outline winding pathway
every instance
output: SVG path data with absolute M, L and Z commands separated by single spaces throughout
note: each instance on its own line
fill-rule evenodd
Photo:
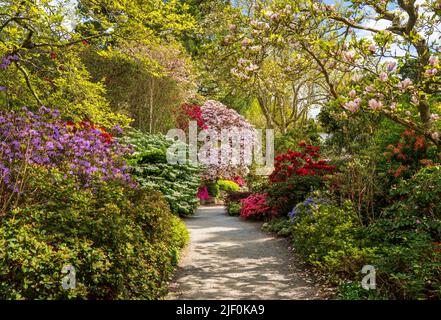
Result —
M 288 248 L 288 241 L 260 231 L 261 222 L 244 222 L 240 218 L 227 216 L 223 207 L 200 207 L 194 216 L 184 219 L 190 232 L 190 243 L 176 271 L 167 299 L 322 299 L 327 297 L 323 290 L 310 279 L 307 273 L 303 272 L 299 264 Z

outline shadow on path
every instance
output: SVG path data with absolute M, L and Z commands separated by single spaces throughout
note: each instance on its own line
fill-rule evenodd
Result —
M 319 299 L 325 297 L 307 276 L 296 265 L 295 258 L 287 248 L 288 244 L 286 239 L 274 237 L 261 231 L 259 222 L 244 222 L 240 218 L 227 216 L 223 207 L 200 207 L 194 217 L 185 218 L 185 222 L 190 232 L 190 244 L 188 249 L 177 269 L 167 299 Z

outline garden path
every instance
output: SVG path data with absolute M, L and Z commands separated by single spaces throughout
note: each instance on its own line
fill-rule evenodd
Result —
M 200 207 L 195 215 L 184 220 L 190 232 L 190 243 L 178 267 L 171 285 L 167 299 L 322 299 L 327 297 L 326 291 L 318 285 L 313 282 L 309 274 L 305 272 L 289 249 L 287 240 L 260 231 L 261 222 L 245 222 L 237 217 L 231 217 L 226 214 L 224 207 Z

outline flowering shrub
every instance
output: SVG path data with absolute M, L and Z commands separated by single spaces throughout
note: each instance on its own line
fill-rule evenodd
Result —
M 331 204 L 331 201 L 325 197 L 324 197 L 319 194 L 311 194 L 307 199 L 300 203 L 295 206 L 288 214 L 289 217 L 292 222 L 296 222 L 300 219 L 299 213 L 303 211 L 307 213 L 312 214 L 312 212 L 311 207 L 315 208 L 319 205 L 324 204 Z
M 253 126 L 247 122 L 245 118 L 232 109 L 230 109 L 221 103 L 213 100 L 208 100 L 201 106 L 184 104 L 178 110 L 176 119 L 179 127 L 184 130 L 187 130 L 190 121 L 196 121 L 197 125 L 199 129 L 207 129 L 215 131 L 217 140 L 221 141 L 220 135 L 223 129 L 230 133 L 234 130 L 237 130 L 237 135 L 240 135 L 239 143 L 240 149 L 239 159 L 234 159 L 236 162 L 232 162 L 233 156 L 231 149 L 233 142 L 230 138 L 228 145 L 214 146 L 208 147 L 206 155 L 208 164 L 204 164 L 205 168 L 203 176 L 208 180 L 216 180 L 220 177 L 231 179 L 248 172 L 245 156 L 245 146 L 249 146 L 251 141 L 255 141 L 255 132 Z M 227 155 L 229 163 L 222 162 L 221 155 Z M 205 142 L 209 141 L 208 137 Z
M 334 165 L 329 165 L 326 160 L 321 160 L 318 152 L 321 148 L 310 146 L 302 142 L 298 145 L 304 150 L 299 152 L 290 150 L 286 153 L 277 156 L 275 160 L 275 168 L 269 177 L 270 184 L 267 188 L 268 196 L 268 202 L 274 212 L 281 214 L 286 214 L 313 189 L 320 189 L 324 184 L 328 175 L 333 173 L 336 169 Z
M 236 163 L 222 163 L 220 156 L 227 153 L 229 159 L 233 159 L 233 154 L 227 149 L 222 150 L 222 148 L 228 148 L 228 146 L 223 146 L 217 150 L 218 152 L 210 152 L 210 163 L 207 167 L 204 174 L 207 178 L 214 180 L 220 177 L 227 179 L 232 179 L 237 176 L 246 174 L 248 171 L 245 154 L 245 147 L 250 145 L 250 143 L 256 140 L 254 128 L 246 119 L 234 110 L 227 107 L 218 101 L 208 100 L 201 107 L 203 119 L 207 129 L 215 129 L 219 135 L 224 130 L 231 133 L 233 130 L 237 130 L 240 136 L 239 143 L 240 149 L 239 158 Z M 232 146 L 232 140 L 229 145 Z
M 201 107 L 197 105 L 192 105 L 184 104 L 177 110 L 178 114 L 177 119 L 176 118 L 179 128 L 186 130 L 188 129 L 189 121 L 196 121 L 197 124 L 199 129 L 205 129 L 209 128 L 205 125 L 205 120 L 203 119 L 202 114 Z
M 205 186 L 201 186 L 198 190 L 197 197 L 201 200 L 208 200 L 209 198 L 209 196 L 207 186 L 203 185 Z
M 271 212 L 271 208 L 267 202 L 266 194 L 253 194 L 240 201 L 241 205 L 240 216 L 244 219 L 264 219 L 270 216 Z
M 384 154 L 387 164 L 387 172 L 391 174 L 395 178 L 410 178 L 420 167 L 429 166 L 439 163 L 440 158 L 436 147 L 431 147 L 423 136 L 417 135 L 414 130 L 407 129 L 401 134 L 401 138 L 395 145 L 391 144 L 387 146 L 387 150 Z
M 345 202 L 341 208 L 321 197 L 310 197 L 294 209 L 291 215 L 295 222 L 292 228 L 292 239 L 294 246 L 299 253 L 305 256 L 306 260 L 320 269 L 338 275 L 356 275 L 365 263 L 366 264 L 375 251 L 375 248 L 362 247 L 357 237 L 357 215 L 349 201 Z
M 319 160 L 320 156 L 318 152 L 320 148 L 305 144 L 303 141 L 298 145 L 304 150 L 300 152 L 289 150 L 287 153 L 276 156 L 275 160 L 275 168 L 269 177 L 270 182 L 274 183 L 287 181 L 292 176 L 301 176 L 316 175 L 323 176 L 334 171 L 336 167 L 328 164 L 326 160 Z
M 30 168 L 36 166 L 43 166 L 49 168 L 57 168 L 66 176 L 73 176 L 78 187 L 87 188 L 91 186 L 91 182 L 97 178 L 104 180 L 113 180 L 117 179 L 127 182 L 132 182 L 123 157 L 131 152 L 131 147 L 122 145 L 104 129 L 97 129 L 91 122 L 84 121 L 79 124 L 61 122 L 57 109 L 52 111 L 43 106 L 36 114 L 24 109 L 19 112 L 0 112 L 0 188 L 2 196 L 1 201 L 2 211 L 6 209 L 20 195 L 34 187 L 27 184 Z
M 237 177 L 234 177 L 230 180 L 234 181 L 237 185 L 238 184 L 239 187 L 241 187 L 245 186 L 246 183 L 244 179 L 240 176 L 235 176 Z

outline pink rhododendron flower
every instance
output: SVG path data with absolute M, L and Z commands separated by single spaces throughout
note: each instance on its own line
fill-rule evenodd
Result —
M 204 187 L 200 187 L 198 191 L 197 196 L 200 200 L 207 200 L 209 199 L 209 195 L 208 191 L 207 186 L 202 186 Z

